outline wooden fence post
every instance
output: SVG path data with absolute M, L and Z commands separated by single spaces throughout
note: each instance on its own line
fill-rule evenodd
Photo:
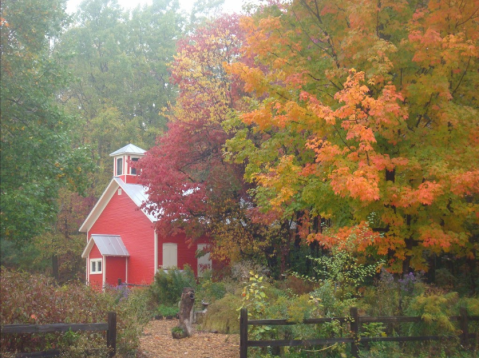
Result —
M 116 312 L 108 312 L 108 321 L 107 342 L 107 346 L 109 350 L 109 355 L 110 357 L 114 357 L 116 353 L 116 347 L 117 325 Z
M 247 358 L 248 328 L 248 315 L 246 307 L 241 309 L 240 318 L 240 358 Z
M 460 310 L 460 316 L 461 314 L 460 321 L 460 327 L 462 331 L 461 338 L 461 344 L 465 349 L 468 345 L 469 330 L 468 329 L 468 318 L 467 311 L 465 307 L 461 307 Z
M 359 350 L 358 346 L 359 334 L 359 318 L 358 311 L 357 307 L 351 307 L 350 310 L 350 315 L 352 319 L 352 322 L 350 323 L 352 334 L 353 332 L 353 341 L 351 344 L 351 353 L 353 357 L 359 357 Z

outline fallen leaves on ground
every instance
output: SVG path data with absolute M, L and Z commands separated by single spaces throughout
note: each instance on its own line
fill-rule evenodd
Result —
M 140 339 L 140 352 L 142 358 L 176 358 L 180 357 L 199 358 L 236 358 L 239 354 L 239 335 L 231 334 L 219 334 L 196 331 L 192 337 L 183 339 L 172 339 L 171 329 L 178 324 L 178 320 L 152 320 L 145 328 L 142 336 Z

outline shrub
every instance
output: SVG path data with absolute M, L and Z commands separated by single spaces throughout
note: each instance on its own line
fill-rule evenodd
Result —
M 180 301 L 183 288 L 188 287 L 196 288 L 196 282 L 194 273 L 189 266 L 185 265 L 184 270 L 173 269 L 165 270 L 159 270 L 155 275 L 153 284 L 150 287 L 150 293 L 157 304 L 161 304 L 173 306 Z
M 224 283 L 220 282 L 214 282 L 210 280 L 205 280 L 201 285 L 197 296 L 201 299 L 209 303 L 211 303 L 224 297 L 226 293 L 226 287 Z
M 40 324 L 63 323 L 88 323 L 105 322 L 108 311 L 115 311 L 117 315 L 117 349 L 119 354 L 127 355 L 135 352 L 139 344 L 139 336 L 144 324 L 149 320 L 149 314 L 147 310 L 147 295 L 145 290 L 134 290 L 130 292 L 127 299 L 117 301 L 115 296 L 109 291 L 104 293 L 96 291 L 82 284 L 75 284 L 56 286 L 53 280 L 44 276 L 6 270 L 3 267 L 0 278 L 1 324 Z M 82 332 L 68 333 L 41 334 L 3 335 L 0 339 L 2 353 L 7 352 L 21 351 L 25 352 L 51 349 L 55 347 L 65 351 L 64 355 L 72 356 L 86 349 L 104 349 L 107 345 L 102 333 Z M 102 355 L 101 351 L 96 351 L 98 356 Z
M 318 287 L 318 283 L 311 280 L 307 280 L 297 276 L 291 275 L 284 280 L 278 282 L 278 287 L 284 290 L 291 290 L 292 293 L 300 295 L 305 294 L 311 292 Z
M 179 308 L 177 307 L 171 307 L 160 304 L 158 307 L 157 312 L 160 316 L 165 317 L 175 317 L 178 313 L 179 312 Z
M 225 297 L 212 303 L 209 307 L 204 319 L 203 328 L 210 331 L 217 331 L 221 333 L 239 333 L 239 315 L 237 309 L 241 306 L 242 302 L 241 297 L 227 293 Z

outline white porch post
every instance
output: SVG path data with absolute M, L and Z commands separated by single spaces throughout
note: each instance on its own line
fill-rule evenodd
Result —
M 89 275 L 89 269 L 90 255 L 88 255 L 88 257 L 86 259 L 86 269 L 85 284 L 89 285 L 89 279 L 88 281 Z
M 106 286 L 106 259 L 104 255 L 102 255 L 102 265 L 103 287 L 104 289 Z

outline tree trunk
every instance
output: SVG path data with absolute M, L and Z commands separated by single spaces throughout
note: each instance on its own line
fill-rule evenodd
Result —
M 193 330 L 192 326 L 193 322 L 193 308 L 195 300 L 195 295 L 194 297 L 195 292 L 193 288 L 187 287 L 183 289 L 183 292 L 181 298 L 179 316 L 179 327 L 184 331 L 184 337 L 189 337 L 193 334 Z

